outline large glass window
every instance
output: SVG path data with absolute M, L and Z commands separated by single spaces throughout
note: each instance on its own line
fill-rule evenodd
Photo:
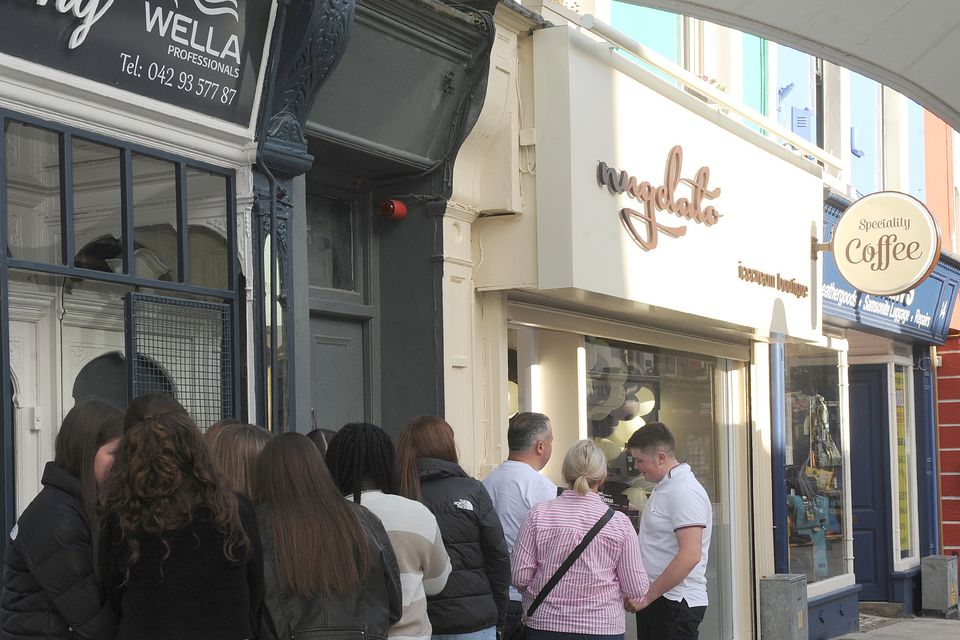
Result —
M 844 464 L 840 406 L 840 376 L 838 352 L 814 346 L 787 344 L 785 350 L 786 398 L 786 467 L 790 573 L 806 574 L 810 583 L 847 573 L 843 551 L 844 511 Z
M 714 521 L 707 572 L 708 595 L 712 604 L 701 628 L 706 637 L 730 637 L 733 623 L 724 613 L 729 604 L 730 561 L 728 546 L 730 542 L 724 512 L 728 507 L 724 485 L 730 462 L 724 453 L 727 428 L 723 418 L 725 401 L 721 363 L 717 358 L 591 337 L 585 339 L 588 436 L 597 443 L 607 458 L 608 477 L 600 492 L 613 507 L 627 514 L 636 526 L 653 485 L 635 470 L 633 458 L 623 446 L 635 431 L 648 422 L 659 421 L 667 425 L 676 438 L 678 459 L 689 463 L 697 479 L 702 483 L 713 505 Z

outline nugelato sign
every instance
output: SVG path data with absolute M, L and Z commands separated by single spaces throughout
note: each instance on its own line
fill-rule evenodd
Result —
M 939 228 L 931 213 L 922 203 L 909 195 L 897 192 L 879 192 L 860 199 L 847 208 L 835 228 L 832 240 L 832 253 L 841 276 L 851 285 L 862 292 L 879 296 L 891 296 L 911 290 L 930 275 L 939 260 L 941 246 Z

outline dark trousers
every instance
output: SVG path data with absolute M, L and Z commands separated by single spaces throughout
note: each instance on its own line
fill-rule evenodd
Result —
M 503 638 L 509 638 L 512 632 L 521 622 L 523 614 L 523 609 L 521 601 L 509 600 L 507 615 L 502 635 Z
M 544 631 L 528 628 L 527 635 L 527 640 L 624 640 L 624 634 L 603 635 L 591 634 L 570 633 L 549 631 Z
M 667 599 L 661 596 L 646 608 L 636 614 L 638 640 L 698 640 L 699 626 L 703 619 L 706 610 L 706 606 L 689 607 L 685 599 L 678 602 Z

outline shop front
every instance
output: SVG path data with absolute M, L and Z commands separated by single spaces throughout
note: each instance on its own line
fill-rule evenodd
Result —
M 883 296 L 861 292 L 842 277 L 834 254 L 823 254 L 823 308 L 825 333 L 844 337 L 848 344 L 849 432 L 828 431 L 831 435 L 849 438 L 849 463 L 857 473 L 852 488 L 852 558 L 860 602 L 893 603 L 907 615 L 920 609 L 919 574 L 921 557 L 939 552 L 938 492 L 936 482 L 937 451 L 934 385 L 937 365 L 931 347 L 945 343 L 960 283 L 960 265 L 935 247 L 929 276 L 906 291 Z M 813 581 L 827 578 L 831 575 L 830 538 L 836 533 L 831 516 L 833 481 L 826 478 L 832 467 L 828 456 L 815 463 L 818 452 L 831 445 L 818 438 L 817 415 L 810 428 L 796 421 L 788 427 L 787 481 L 793 495 L 787 497 L 788 504 L 827 498 L 827 568 L 798 569 L 796 558 L 812 543 L 816 557 L 817 536 L 800 533 L 803 509 L 795 509 L 790 543 L 790 572 L 806 571 Z M 828 239 L 851 202 L 831 194 L 824 203 L 824 234 Z M 799 358 L 791 365 L 788 352 L 788 378 L 796 371 L 802 379 L 829 373 Z M 801 469 L 814 467 L 820 470 L 812 485 Z M 827 397 L 829 425 L 838 422 Z M 790 476 L 794 468 L 802 486 L 791 486 Z M 886 276 L 887 284 L 896 281 L 895 274 Z M 795 443 L 790 457 L 789 442 Z M 825 380 L 823 388 L 834 388 Z
M 563 453 L 576 439 L 592 438 L 607 456 L 609 477 L 601 489 L 608 502 L 637 521 L 651 486 L 636 472 L 624 444 L 635 430 L 649 421 L 664 421 L 676 434 L 679 458 L 688 461 L 713 503 L 714 523 L 707 574 L 710 603 L 700 636 L 717 640 L 755 635 L 755 580 L 774 569 L 768 538 L 772 514 L 751 505 L 769 504 L 770 432 L 770 343 L 822 344 L 818 262 L 811 258 L 810 238 L 818 232 L 822 189 L 819 167 L 773 143 L 578 32 L 563 26 L 534 31 L 530 55 L 534 101 L 533 117 L 521 124 L 536 131 L 526 164 L 535 167 L 523 184 L 529 199 L 517 216 L 483 218 L 473 229 L 478 338 L 490 398 L 484 400 L 489 466 L 506 456 L 504 424 L 512 411 L 542 411 L 553 419 L 554 456 L 544 472 L 559 483 Z
M 270 4 L 242 0 L 231 7 L 168 3 L 16 3 L 4 8 L 0 29 L 0 189 L 0 374 L 3 392 L 2 466 L 4 531 L 37 492 L 44 462 L 52 458 L 57 426 L 77 401 L 94 398 L 125 406 L 130 396 L 150 391 L 174 393 L 203 428 L 224 417 L 243 417 L 248 398 L 244 392 L 244 277 L 251 189 L 250 152 L 273 11 Z

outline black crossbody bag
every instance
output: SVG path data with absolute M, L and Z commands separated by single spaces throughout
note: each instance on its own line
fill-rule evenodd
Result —
M 614 512 L 609 506 L 607 511 L 596 523 L 558 569 L 554 573 L 538 594 L 523 617 L 522 621 L 511 633 L 506 640 L 525 640 L 527 635 L 526 622 L 555 587 L 593 539 L 612 517 Z

